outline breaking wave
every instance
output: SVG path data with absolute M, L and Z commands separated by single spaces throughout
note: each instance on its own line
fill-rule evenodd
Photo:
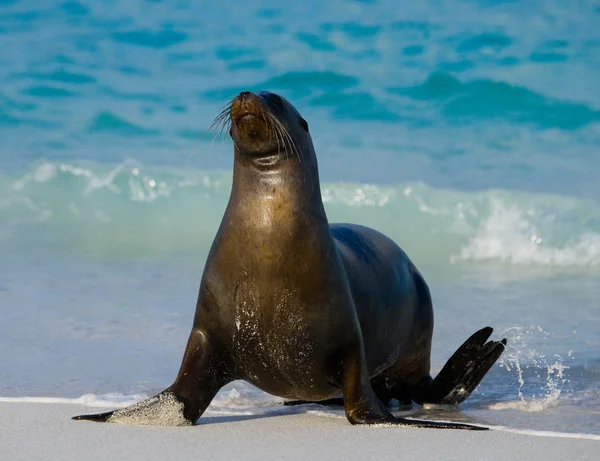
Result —
M 75 249 L 79 251 L 130 251 L 140 253 L 171 252 L 193 249 L 208 250 L 227 203 L 231 185 L 231 173 L 227 171 L 205 171 L 146 167 L 133 159 L 111 167 L 98 164 L 76 164 L 42 161 L 20 175 L 0 177 L 0 244 Z M 511 265 L 575 268 L 600 266 L 600 207 L 595 201 L 563 196 L 500 190 L 470 192 L 436 189 L 420 183 L 381 185 L 344 182 L 322 184 L 322 194 L 330 221 L 360 222 L 390 235 L 417 261 L 461 264 L 485 261 Z

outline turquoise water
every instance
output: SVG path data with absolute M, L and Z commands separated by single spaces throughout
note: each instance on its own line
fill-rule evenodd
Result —
M 422 269 L 433 291 L 436 313 L 433 362 L 437 370 L 469 334 L 488 323 L 510 339 L 504 357 L 460 411 L 443 416 L 522 428 L 600 434 L 600 185 L 600 5 L 592 1 L 423 1 L 399 6 L 393 0 L 273 2 L 253 0 L 234 4 L 182 1 L 65 1 L 42 6 L 34 1 L 5 0 L 0 2 L 0 304 L 0 395 L 10 397 L 42 396 L 75 398 L 84 394 L 149 394 L 170 384 L 177 370 L 191 323 L 203 263 L 227 202 L 231 181 L 232 147 L 228 139 L 213 140 L 206 130 L 223 105 L 240 91 L 271 90 L 289 98 L 308 121 L 319 158 L 324 202 L 331 221 L 361 222 L 393 237 Z M 237 382 L 221 408 L 275 408 L 278 403 Z

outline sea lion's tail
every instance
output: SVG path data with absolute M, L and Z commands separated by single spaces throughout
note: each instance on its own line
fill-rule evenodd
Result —
M 505 349 L 507 341 L 503 339 L 499 341 L 487 341 L 494 330 L 488 326 L 474 333 L 452 356 L 436 377 L 432 380 L 413 397 L 414 401 L 421 404 L 457 405 L 464 401 L 471 394 Z

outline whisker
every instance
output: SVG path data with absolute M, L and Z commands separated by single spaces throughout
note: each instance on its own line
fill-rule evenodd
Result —
M 277 151 L 278 155 L 279 155 L 281 151 L 282 137 L 281 133 L 279 129 L 276 124 L 272 121 L 270 114 L 267 115 L 269 115 L 268 119 L 269 119 L 270 126 L 271 126 L 277 142 L 277 147 L 278 145 Z
M 291 146 L 290 142 L 290 137 L 285 126 L 272 114 L 270 114 L 273 122 L 276 127 L 281 140 L 281 144 L 283 145 L 285 149 L 287 154 L 286 158 L 289 158 L 289 153 L 288 151 Z
M 268 132 L 269 138 L 269 142 L 271 142 L 273 133 L 272 127 L 272 123 L 269 123 L 267 111 L 265 109 L 261 103 L 258 107 L 258 115 L 262 120 Z
M 286 159 L 293 155 L 297 155 L 299 162 L 303 162 L 303 158 L 301 150 L 298 144 L 290 132 L 286 124 L 285 124 L 265 106 L 260 103 L 257 116 L 261 118 L 268 132 L 270 143 L 274 138 L 277 143 L 277 151 L 279 155 L 283 149 L 286 153 Z M 205 133 L 212 131 L 214 132 L 209 150 L 209 156 L 211 155 L 214 142 L 218 137 L 224 140 L 223 134 L 231 129 L 232 122 L 231 115 L 232 100 L 224 106 Z
M 214 132 L 209 150 L 209 157 L 210 157 L 214 143 L 215 139 L 222 137 L 224 131 L 229 128 L 231 121 L 230 117 L 231 107 L 233 100 L 228 103 L 225 106 L 215 118 L 212 123 L 206 131 L 207 133 L 213 130 Z
M 288 130 L 286 130 L 286 134 L 294 152 L 298 157 L 299 161 L 302 162 L 302 158 L 301 153 L 296 141 L 295 140 L 291 135 Z
M 231 101 L 222 109 L 209 127 L 201 136 L 201 137 L 195 144 L 192 148 L 188 157 L 187 162 L 188 164 L 201 142 L 202 137 L 206 136 L 214 127 L 222 122 L 224 116 L 225 116 L 229 113 L 231 105 Z M 209 159 L 211 154 L 216 134 L 211 140 L 211 144 L 209 150 Z
M 298 156 L 299 161 L 302 162 L 303 160 L 300 150 L 297 143 L 290 133 L 287 127 L 279 120 L 271 114 L 273 120 L 279 127 L 286 141 L 293 153 Z
M 281 143 L 285 148 L 285 141 L 284 134 L 281 129 L 281 125 L 280 123 L 272 113 L 268 112 L 267 113 L 269 121 L 269 122 L 277 136 L 278 144 L 278 146 L 281 141 Z M 279 149 L 278 152 L 279 154 Z

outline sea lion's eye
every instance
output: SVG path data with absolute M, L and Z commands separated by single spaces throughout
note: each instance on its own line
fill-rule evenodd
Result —
M 307 132 L 309 131 L 308 124 L 304 118 L 303 120 L 302 116 L 299 120 L 300 124 L 305 130 Z

